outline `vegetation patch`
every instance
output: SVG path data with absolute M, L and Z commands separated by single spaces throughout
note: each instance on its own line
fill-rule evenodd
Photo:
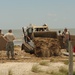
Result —
M 64 62 L 65 65 L 68 65 L 69 63 L 68 59 L 67 61 L 66 59 Z
M 47 71 L 46 74 L 53 75 L 65 75 L 63 73 L 59 72 L 51 71 Z
M 68 74 L 68 70 L 66 68 L 62 67 L 60 67 L 59 70 L 59 72 L 63 73 L 67 75 Z
M 50 62 L 55 62 L 54 58 L 52 58 L 51 57 Z
M 73 75 L 75 75 L 75 71 L 73 71 Z
M 8 75 L 13 75 L 13 71 L 12 73 L 11 68 L 8 72 Z
M 48 66 L 50 64 L 46 61 L 42 61 L 38 64 L 45 66 Z
M 36 64 L 37 65 L 33 65 L 31 71 L 36 73 L 41 72 L 42 72 L 42 71 L 38 65 Z

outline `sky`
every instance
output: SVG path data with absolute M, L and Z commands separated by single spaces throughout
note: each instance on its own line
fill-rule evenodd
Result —
M 20 28 L 30 25 L 28 24 L 41 25 L 46 24 L 50 27 L 49 28 L 53 29 L 52 28 L 75 28 L 75 0 L 0 0 L 0 29 L 22 29 Z

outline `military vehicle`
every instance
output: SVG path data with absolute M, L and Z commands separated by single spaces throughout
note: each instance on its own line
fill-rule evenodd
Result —
M 50 44 L 50 42 L 47 41 L 52 40 L 52 43 L 54 41 L 54 44 L 55 42 L 58 42 L 57 40 L 59 39 L 57 39 L 57 32 L 56 31 L 51 31 L 49 30 L 48 25 L 45 24 L 41 26 L 36 26 L 36 25 L 29 25 L 28 27 L 25 27 L 25 30 L 24 27 L 22 28 L 25 37 L 25 35 L 30 38 L 30 40 L 27 40 L 27 42 L 25 41 L 22 43 L 22 47 L 21 48 L 22 50 L 25 50 L 26 52 L 29 52 L 29 53 L 34 53 L 36 56 L 47 56 L 48 55 L 48 56 L 51 56 L 50 52 L 51 53 L 51 51 L 49 50 L 49 47 L 47 47 L 43 50 L 43 48 L 39 47 L 39 51 L 37 45 L 39 45 L 40 44 L 40 41 L 42 41 L 40 46 L 43 46 L 43 45 L 45 46 L 47 46 L 47 45 L 44 45 L 45 43 L 49 43 Z M 55 55 L 59 55 L 60 52 L 60 49 L 59 49 L 60 47 L 58 46 L 58 51 L 55 51 Z M 55 46 L 54 50 L 56 49 L 57 50 L 57 46 Z M 39 42 L 36 42 L 36 41 L 39 41 Z M 37 38 L 39 38 L 38 40 Z M 45 40 L 45 41 L 44 40 Z M 55 40 L 55 41 L 54 40 Z M 43 42 L 44 41 L 44 42 Z M 58 44 L 58 43 L 57 43 Z M 45 55 L 46 54 L 46 55 Z

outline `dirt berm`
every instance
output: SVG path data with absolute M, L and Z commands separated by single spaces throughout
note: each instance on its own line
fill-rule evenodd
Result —
M 35 49 L 35 54 L 38 56 L 47 56 L 47 57 L 51 56 L 55 56 L 60 55 L 60 51 L 61 53 L 60 48 L 60 47 L 58 39 L 52 38 L 45 38 L 37 37 L 39 38 L 34 38 L 34 43 L 35 47 L 34 51 Z

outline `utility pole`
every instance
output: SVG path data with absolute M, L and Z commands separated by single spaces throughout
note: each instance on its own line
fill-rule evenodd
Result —
M 73 75 L 73 52 L 72 43 L 73 42 L 69 41 L 69 73 L 68 71 L 69 75 Z

